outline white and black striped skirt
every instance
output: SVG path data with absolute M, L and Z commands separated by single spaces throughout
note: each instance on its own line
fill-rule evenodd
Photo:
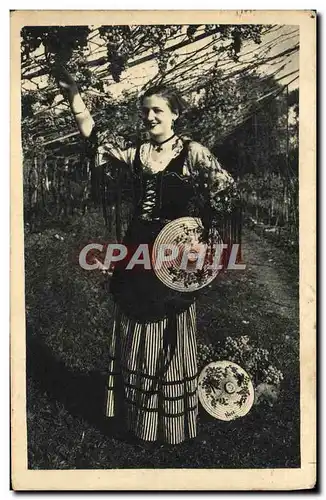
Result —
M 110 355 L 106 413 L 107 417 L 117 416 L 122 412 L 125 417 L 129 430 L 139 438 L 148 441 L 160 441 L 172 444 L 177 444 L 196 436 L 196 424 L 198 408 L 196 347 L 196 306 L 194 302 L 185 310 L 171 317 L 154 322 L 139 322 L 126 316 L 116 303 L 115 307 L 113 333 L 110 342 Z M 167 342 L 167 331 L 169 331 L 169 341 Z

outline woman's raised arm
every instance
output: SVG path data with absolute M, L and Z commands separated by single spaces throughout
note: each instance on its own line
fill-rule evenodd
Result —
M 53 72 L 61 89 L 63 90 L 67 97 L 70 104 L 71 109 L 75 117 L 76 122 L 79 130 L 82 136 L 86 138 L 90 137 L 92 131 L 94 126 L 94 121 L 82 98 L 80 94 L 76 83 L 74 79 L 70 73 L 62 66 L 57 66 Z
M 105 131 L 101 133 L 97 130 L 95 123 L 80 94 L 76 83 L 71 74 L 62 66 L 58 66 L 52 71 L 60 87 L 64 92 L 68 99 L 72 111 L 74 115 L 79 131 L 85 140 L 87 154 L 95 159 L 94 165 L 97 167 L 105 164 L 110 158 L 114 158 L 130 167 L 132 165 L 135 155 L 135 147 L 121 148 L 119 145 L 113 144 L 113 137 L 109 137 L 111 132 Z

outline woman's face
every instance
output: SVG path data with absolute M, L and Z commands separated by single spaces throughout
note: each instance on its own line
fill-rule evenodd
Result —
M 163 97 L 157 95 L 153 95 L 148 97 L 145 97 L 142 103 L 142 117 L 147 130 L 152 138 L 164 140 L 173 134 L 173 121 L 177 119 L 178 115 L 171 110 L 167 100 Z

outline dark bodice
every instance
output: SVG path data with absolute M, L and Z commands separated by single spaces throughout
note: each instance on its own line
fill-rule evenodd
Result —
M 134 163 L 134 178 L 136 198 L 136 203 L 135 216 L 145 220 L 159 220 L 166 221 L 190 215 L 193 210 L 193 204 L 196 198 L 195 187 L 189 171 L 185 175 L 184 168 L 188 151 L 188 146 L 185 141 L 181 154 L 171 160 L 164 170 L 157 173 L 153 173 L 145 169 L 140 160 L 139 150 L 137 150 Z

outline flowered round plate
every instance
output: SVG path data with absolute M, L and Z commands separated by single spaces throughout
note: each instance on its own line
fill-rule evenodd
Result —
M 220 420 L 229 421 L 246 415 L 250 410 L 254 401 L 254 388 L 251 380 L 247 372 L 238 365 L 229 361 L 217 361 L 209 364 L 204 368 L 200 374 L 198 382 L 199 399 L 204 409 L 212 416 Z
M 152 258 L 154 271 L 158 278 L 167 286 L 172 289 L 182 292 L 193 292 L 211 283 L 220 271 L 220 265 L 222 261 L 222 254 L 223 250 L 221 237 L 216 230 L 210 238 L 209 242 L 203 243 L 202 238 L 204 229 L 200 219 L 191 217 L 183 217 L 172 221 L 165 226 L 160 232 L 154 242 Z

